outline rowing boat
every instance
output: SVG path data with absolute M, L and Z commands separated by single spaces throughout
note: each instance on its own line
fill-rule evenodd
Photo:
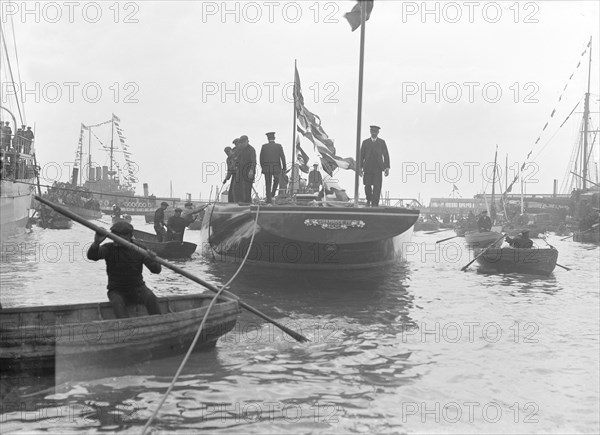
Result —
M 158 298 L 162 314 L 149 316 L 143 305 L 129 307 L 130 318 L 116 319 L 110 302 L 18 308 L 6 308 L 0 311 L 0 366 L 2 371 L 50 370 L 67 364 L 122 365 L 128 362 L 137 362 L 185 353 L 190 345 L 213 295 L 196 294 Z M 194 350 L 212 348 L 220 337 L 234 328 L 240 310 L 237 301 L 218 300 L 211 309 L 201 336 Z
M 134 236 L 136 243 L 152 251 L 161 257 L 170 259 L 183 258 L 189 258 L 195 251 L 198 245 L 188 242 L 173 241 L 163 242 L 158 242 L 157 235 L 134 229 Z
M 556 266 L 558 255 L 558 251 L 553 248 L 497 248 L 493 247 L 487 249 L 477 260 L 479 264 L 479 270 L 483 272 L 500 273 L 518 273 L 538 275 L 550 275 Z M 475 249 L 474 255 L 479 255 L 484 249 Z

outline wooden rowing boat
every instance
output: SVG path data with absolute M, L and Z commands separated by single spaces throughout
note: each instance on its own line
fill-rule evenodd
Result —
M 2 371 L 48 370 L 68 364 L 122 365 L 129 361 L 137 362 L 185 353 L 192 341 L 213 295 L 198 294 L 158 298 L 163 314 L 150 316 L 143 305 L 130 307 L 130 318 L 116 319 L 110 302 L 19 308 L 6 308 L 0 311 L 0 366 Z M 233 329 L 240 311 L 237 301 L 218 300 L 212 308 L 195 350 L 211 348 L 221 336 Z
M 499 273 L 518 273 L 538 275 L 549 275 L 554 269 L 556 265 L 558 256 L 558 251 L 553 248 L 535 248 L 525 249 L 521 248 L 517 249 L 513 248 L 495 248 L 493 247 L 486 250 L 477 260 L 479 264 L 479 270 L 484 272 Z M 475 249 L 474 255 L 479 255 L 483 249 Z
M 502 236 L 502 233 L 494 231 L 467 231 L 464 236 L 467 246 L 474 248 L 485 248 L 489 246 Z
M 188 242 L 173 241 L 163 242 L 158 242 L 157 235 L 134 229 L 134 238 L 137 244 L 142 246 L 152 251 L 161 257 L 170 259 L 185 258 L 189 258 L 195 251 L 198 245 Z

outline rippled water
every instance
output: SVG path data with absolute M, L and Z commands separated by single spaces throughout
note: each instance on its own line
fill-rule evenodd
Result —
M 245 301 L 312 339 L 309 344 L 298 344 L 262 320 L 244 312 L 233 332 L 222 338 L 213 351 L 194 354 L 152 426 L 155 432 L 300 433 L 405 432 L 480 433 L 599 432 L 599 284 L 600 248 L 549 237 L 548 241 L 559 249 L 559 263 L 573 269 L 569 272 L 558 267 L 550 277 L 478 274 L 474 263 L 466 274 L 459 269 L 473 258 L 457 238 L 436 246 L 434 241 L 451 236 L 452 232 L 429 235 L 417 233 L 407 262 L 392 267 L 370 271 L 316 274 L 283 272 L 262 267 L 246 267 L 229 289 Z M 23 430 L 139 432 L 170 383 L 181 356 L 114 369 L 84 367 L 57 372 L 56 379 L 3 379 L 2 432 Z M 106 300 L 104 264 L 84 261 L 85 244 L 94 238 L 90 231 L 76 224 L 70 231 L 39 230 L 4 245 L 1 268 L 1 300 L 4 307 Z M 177 264 L 215 284 L 225 283 L 238 266 L 206 260 L 196 253 L 192 260 Z M 165 269 L 161 275 L 145 274 L 148 285 L 160 296 L 202 291 L 201 287 Z M 187 231 L 185 239 L 197 243 L 199 232 Z M 151 231 L 137 216 L 133 222 Z

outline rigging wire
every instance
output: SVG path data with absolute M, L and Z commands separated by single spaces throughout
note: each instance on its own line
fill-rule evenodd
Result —
M 4 32 L 1 23 L 0 26 L 0 38 L 6 54 L 6 60 L 8 68 L 10 74 L 11 82 L 13 85 L 13 89 L 15 84 L 14 80 L 14 76 L 12 71 L 12 67 L 10 62 L 9 55 L 6 43 Z M 23 123 L 23 115 L 21 109 L 21 105 L 18 98 L 14 98 L 16 99 L 19 116 L 22 125 Z
M 23 124 L 27 124 L 25 107 L 23 95 L 23 89 L 21 77 L 20 72 L 20 68 L 17 48 L 13 17 L 11 13 L 10 17 L 11 19 L 11 26 L 13 38 L 14 49 L 17 66 L 17 70 L 19 82 L 19 89 L 21 100 L 23 104 Z

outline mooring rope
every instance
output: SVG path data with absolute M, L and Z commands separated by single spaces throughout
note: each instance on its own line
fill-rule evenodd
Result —
M 253 243 L 256 231 L 258 218 L 260 210 L 260 203 L 257 208 L 255 223 L 249 246 L 247 251 L 241 263 L 235 273 L 219 290 L 212 299 L 193 340 L 188 350 L 167 390 L 163 396 L 158 406 L 146 423 L 142 431 L 142 435 L 145 435 L 151 424 L 166 400 L 166 399 L 173 388 L 189 358 L 192 352 L 195 347 L 208 316 L 214 304 L 223 291 L 230 285 L 237 276 L 243 267 L 247 259 Z

